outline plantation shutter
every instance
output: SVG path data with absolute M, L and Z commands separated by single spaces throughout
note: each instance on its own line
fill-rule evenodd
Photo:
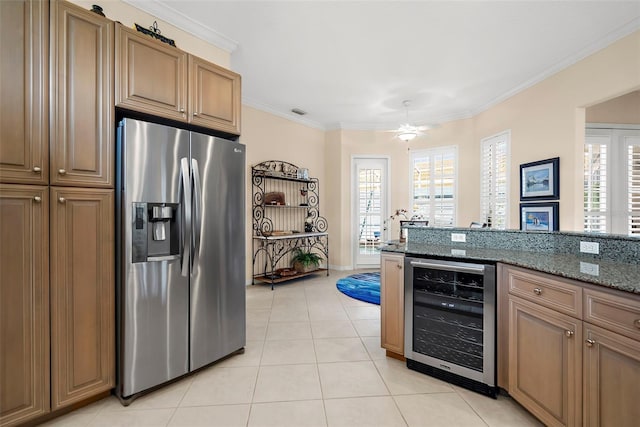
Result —
M 411 199 L 412 215 L 419 215 L 428 220 L 430 225 L 448 227 L 454 225 L 455 221 L 457 160 L 456 156 L 457 152 L 455 146 L 436 149 L 415 151 L 411 156 L 412 178 Z
M 608 206 L 607 201 L 608 197 L 607 184 L 607 156 L 609 137 L 589 136 L 584 148 L 584 231 L 588 232 L 603 233 L 607 232 L 607 228 Z
M 629 143 L 627 151 L 628 177 L 627 188 L 628 210 L 628 235 L 640 235 L 640 142 Z
M 509 190 L 508 181 L 508 165 L 510 132 L 505 132 L 498 135 L 488 138 L 482 140 L 481 175 L 481 189 L 480 196 L 481 214 L 482 220 L 490 226 L 497 229 L 506 229 L 508 221 L 508 194 Z

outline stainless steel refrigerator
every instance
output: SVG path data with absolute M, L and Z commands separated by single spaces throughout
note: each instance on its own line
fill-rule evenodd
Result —
M 118 127 L 117 160 L 117 253 L 118 378 L 116 392 L 125 405 L 137 394 L 211 363 L 241 349 L 245 346 L 245 181 L 245 146 L 236 142 L 176 128 L 125 118 Z

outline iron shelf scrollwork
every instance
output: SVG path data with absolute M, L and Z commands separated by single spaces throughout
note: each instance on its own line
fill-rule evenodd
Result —
M 329 247 L 327 230 L 328 226 L 326 219 L 319 214 L 319 183 L 317 178 L 309 178 L 307 170 L 287 162 L 276 160 L 269 160 L 252 167 L 253 267 L 253 283 L 267 283 L 272 285 L 285 281 L 324 271 L 329 275 L 328 268 L 320 268 L 311 272 L 282 275 L 277 272 L 290 267 L 293 252 L 297 249 L 314 252 L 322 256 L 328 266 Z

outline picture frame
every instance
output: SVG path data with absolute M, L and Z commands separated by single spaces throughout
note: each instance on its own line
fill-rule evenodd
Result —
M 535 200 L 558 200 L 560 195 L 559 176 L 559 157 L 523 164 L 520 165 L 520 201 Z
M 544 232 L 559 231 L 559 202 L 547 202 L 543 203 L 520 203 L 520 229 L 523 231 L 537 231 Z

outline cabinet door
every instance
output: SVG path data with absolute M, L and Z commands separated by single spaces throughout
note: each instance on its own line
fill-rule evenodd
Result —
M 241 89 L 241 78 L 238 74 L 193 56 L 189 54 L 189 119 L 193 124 L 216 129 L 226 132 L 239 135 L 240 131 Z
M 404 351 L 404 256 L 383 254 L 381 257 L 381 335 L 382 347 L 392 352 L 402 356 Z
M 638 396 L 640 396 L 640 342 L 628 338 L 584 322 L 584 336 L 585 340 L 584 357 L 584 425 L 589 427 L 604 426 L 629 427 L 638 425 L 640 418 L 640 405 L 638 405 Z
M 187 121 L 186 109 L 187 105 L 187 54 L 183 51 L 117 24 L 116 29 L 116 97 L 115 101 L 117 106 L 182 121 Z
M 0 182 L 34 184 L 48 184 L 48 60 L 49 56 L 48 45 L 49 26 L 48 21 L 48 2 L 39 0 L 14 0 L 12 1 L 0 1 L 0 43 L 2 54 L 0 58 L 0 153 Z
M 510 321 L 509 336 L 509 394 L 548 426 L 579 426 L 581 421 L 582 365 L 582 330 L 581 321 L 510 295 L 509 302 Z
M 51 172 L 50 181 L 51 185 L 64 185 L 112 188 L 114 172 L 113 73 L 113 22 L 94 13 L 64 1 L 53 1 L 51 9 L 51 89 L 52 93 L 50 159 Z
M 114 321 L 115 317 L 114 300 L 114 230 L 113 217 L 114 207 L 113 190 L 103 190 L 51 187 L 51 320 L 52 408 L 58 409 L 110 389 L 114 386 L 114 362 L 115 348 Z
M 0 190 L 0 385 L 0 425 L 21 423 L 49 412 L 49 322 L 48 191 L 47 187 L 15 185 L 1 185 Z

